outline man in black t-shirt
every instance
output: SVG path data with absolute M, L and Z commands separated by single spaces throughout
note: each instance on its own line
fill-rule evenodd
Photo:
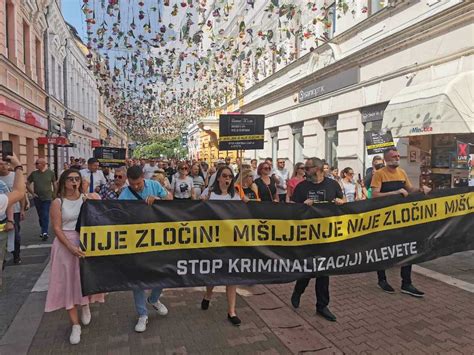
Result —
M 334 180 L 325 177 L 324 167 L 324 163 L 321 159 L 315 158 L 310 158 L 305 162 L 306 180 L 297 185 L 292 196 L 292 201 L 306 204 L 310 206 L 316 203 L 334 203 L 338 205 L 345 203 L 342 190 L 339 184 Z M 316 277 L 315 285 L 316 297 L 316 312 L 328 320 L 336 322 L 336 316 L 328 309 L 329 299 L 329 276 Z M 300 298 L 310 281 L 310 278 L 304 278 L 297 281 L 291 298 L 292 307 L 298 308 L 300 303 Z

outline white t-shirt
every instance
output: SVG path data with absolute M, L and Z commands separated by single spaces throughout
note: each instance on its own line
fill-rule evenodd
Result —
M 8 199 L 7 195 L 1 194 L 0 197 L 0 215 L 4 215 L 8 206 Z
M 15 174 L 14 172 L 10 172 L 8 175 L 4 176 L 0 176 L 0 180 L 2 180 L 8 187 L 10 191 L 12 191 L 14 182 Z M 13 212 L 15 213 L 19 213 L 21 211 L 21 207 L 19 202 L 15 203 L 13 208 L 14 208 Z
M 239 201 L 241 200 L 240 197 L 236 191 L 233 198 L 232 198 L 230 194 L 222 195 L 217 194 L 213 192 L 212 191 L 209 197 L 209 200 L 230 200 Z M 206 188 L 201 195 L 201 199 L 206 199 L 209 194 L 209 188 Z
M 280 181 L 280 182 L 277 186 L 277 194 L 286 194 L 287 190 L 287 181 L 289 178 L 289 174 L 288 170 L 284 169 L 281 170 L 277 169 L 276 171 L 275 169 L 275 174 L 278 178 Z
M 186 178 L 185 179 L 181 179 L 177 177 L 173 177 L 173 179 L 171 184 L 171 188 L 174 192 L 173 196 L 176 198 L 181 199 L 188 199 L 192 197 L 192 190 L 194 185 L 193 180 L 190 176 L 186 176 Z
M 200 175 L 192 177 L 193 179 L 194 188 L 196 196 L 200 196 L 205 183 L 203 178 Z
M 146 164 L 143 169 L 145 179 L 151 179 L 154 173 L 158 168 L 155 164 L 155 166 L 151 166 L 148 164 Z

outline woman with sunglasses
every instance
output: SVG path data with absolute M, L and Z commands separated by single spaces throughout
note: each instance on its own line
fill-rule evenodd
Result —
M 293 194 L 294 190 L 299 183 L 305 180 L 305 168 L 304 163 L 299 162 L 295 164 L 292 176 L 287 185 L 287 193 L 286 200 L 287 204 L 292 202 L 291 198 Z
M 68 169 L 61 174 L 58 185 L 57 198 L 52 202 L 50 212 L 53 229 L 56 237 L 53 243 L 51 251 L 51 267 L 48 291 L 45 308 L 45 312 L 51 312 L 63 308 L 67 310 L 72 326 L 72 331 L 69 339 L 71 344 L 76 344 L 80 343 L 81 327 L 77 307 L 82 305 L 81 318 L 83 325 L 88 325 L 92 319 L 88 303 L 99 302 L 104 302 L 104 294 L 83 297 L 82 293 L 79 266 L 79 259 L 85 255 L 79 246 L 79 233 L 75 230 L 80 210 L 83 203 L 87 198 L 94 199 L 101 199 L 96 193 L 84 194 L 82 188 L 82 177 L 76 169 Z
M 241 200 L 234 187 L 234 175 L 232 170 L 229 167 L 225 166 L 218 169 L 215 180 L 212 186 L 207 189 L 203 192 L 203 199 L 208 200 L 232 200 L 237 201 Z M 241 320 L 237 317 L 235 308 L 236 304 L 236 294 L 237 286 L 233 285 L 226 286 L 226 291 L 228 306 L 227 318 L 233 325 L 238 326 L 241 324 Z M 213 286 L 206 287 L 206 292 L 201 303 L 201 310 L 208 310 L 213 291 Z
M 354 180 L 354 172 L 352 168 L 348 167 L 344 168 L 341 173 L 342 178 L 340 184 L 347 202 L 352 202 L 360 200 L 360 196 L 359 195 L 357 186 L 355 181 Z
M 189 172 L 189 168 L 187 164 L 183 162 L 178 164 L 178 172 L 173 178 L 171 184 L 171 192 L 175 200 L 188 200 L 195 199 L 194 187 L 193 180 L 188 174 Z
M 238 193 L 240 197 L 244 202 L 251 201 L 260 201 L 260 198 L 256 184 L 253 181 L 253 171 L 250 168 L 242 170 L 241 177 L 240 176 L 236 178 L 237 183 L 235 184 L 235 188 Z
M 276 182 L 274 178 L 271 174 L 272 174 L 272 168 L 270 164 L 266 162 L 261 162 L 257 169 L 257 173 L 260 177 L 254 181 L 258 189 L 261 201 L 268 201 L 279 202 L 279 197 L 277 193 Z

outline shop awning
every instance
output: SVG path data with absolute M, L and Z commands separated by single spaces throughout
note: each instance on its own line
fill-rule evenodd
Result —
M 416 135 L 437 134 L 451 134 L 474 133 L 474 71 L 463 73 L 434 80 L 428 83 L 406 87 L 393 97 L 384 112 L 382 128 L 392 132 L 393 137 L 404 137 Z

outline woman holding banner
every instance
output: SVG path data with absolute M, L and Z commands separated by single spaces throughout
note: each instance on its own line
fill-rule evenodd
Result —
M 217 171 L 216 178 L 213 185 L 204 191 L 202 197 L 206 200 L 232 200 L 237 201 L 241 200 L 234 187 L 234 174 L 230 167 L 224 166 Z M 238 326 L 241 324 L 241 320 L 237 317 L 235 308 L 236 302 L 236 294 L 237 286 L 233 285 L 226 286 L 226 291 L 228 306 L 228 311 L 227 318 L 233 325 Z M 208 310 L 213 291 L 213 286 L 206 287 L 206 292 L 201 303 L 201 310 Z
M 104 302 L 104 294 L 82 297 L 79 263 L 79 258 L 84 257 L 84 253 L 79 246 L 79 233 L 75 230 L 80 210 L 83 203 L 87 198 L 94 199 L 101 199 L 96 193 L 84 194 L 82 187 L 82 177 L 76 169 L 68 169 L 61 174 L 58 185 L 57 198 L 52 202 L 50 212 L 53 229 L 56 237 L 53 243 L 51 253 L 51 269 L 47 296 L 45 308 L 45 312 L 49 312 L 64 308 L 68 311 L 69 317 L 72 324 L 72 331 L 70 337 L 70 344 L 76 344 L 80 343 L 81 328 L 78 315 L 77 306 L 82 306 L 81 320 L 84 325 L 88 325 L 92 319 L 88 303 L 99 302 Z

